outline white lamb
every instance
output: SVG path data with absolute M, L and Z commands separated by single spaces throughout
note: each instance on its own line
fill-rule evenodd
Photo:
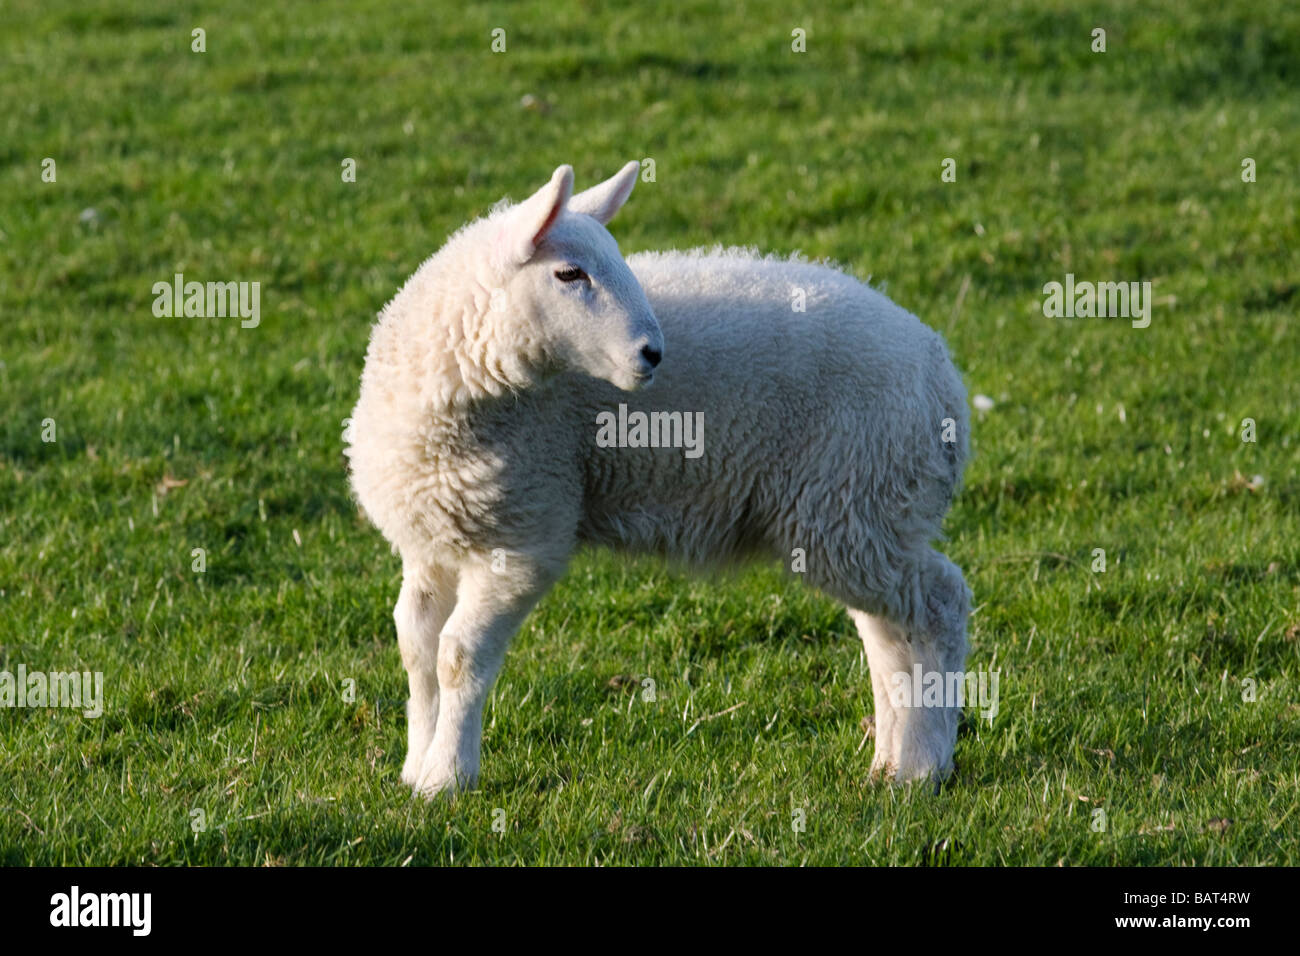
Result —
M 831 267 L 732 251 L 622 255 L 605 225 L 629 197 L 640 169 L 633 161 L 608 181 L 572 197 L 572 169 L 562 165 L 536 195 L 462 228 L 411 277 L 374 326 L 349 435 L 352 483 L 359 502 L 403 559 L 403 582 L 395 613 L 398 642 L 409 679 L 409 749 L 400 778 L 426 797 L 473 787 L 479 770 L 482 711 L 511 637 L 581 544 L 603 545 L 708 565 L 754 556 L 805 559 L 807 581 L 846 604 L 865 645 L 876 707 L 876 749 L 870 772 L 900 781 L 941 779 L 951 771 L 959 708 L 892 700 L 895 675 L 960 673 L 964 667 L 969 594 L 958 567 L 931 547 L 962 475 L 969 433 L 965 389 L 940 336 L 881 294 Z M 648 412 L 658 448 L 635 436 L 611 448 L 611 414 L 631 421 Z M 691 455 L 676 430 L 699 420 L 703 439 Z

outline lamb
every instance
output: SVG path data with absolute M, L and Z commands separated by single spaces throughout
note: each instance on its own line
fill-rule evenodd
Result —
M 403 577 L 394 615 L 400 653 L 409 677 L 408 750 L 400 779 L 426 797 L 463 791 L 478 781 L 483 707 L 511 638 L 581 545 L 604 546 L 706 567 L 759 557 L 801 560 L 806 582 L 845 604 L 865 646 L 876 711 L 876 747 L 869 773 L 898 782 L 940 781 L 950 773 L 960 705 L 946 698 L 938 707 L 900 700 L 894 690 L 914 673 L 959 675 L 965 664 L 970 593 L 957 566 L 931 546 L 959 484 L 968 447 L 969 421 L 964 386 L 941 337 L 879 292 L 829 266 L 735 249 L 635 254 L 625 261 L 605 226 L 628 199 L 640 170 L 632 161 L 608 181 L 572 196 L 573 169 L 562 165 L 536 194 L 463 227 L 414 273 L 374 325 L 347 440 L 352 486 L 359 504 L 401 557 Z M 671 442 L 641 443 L 595 440 L 609 414 L 699 416 L 701 452 L 693 457 Z

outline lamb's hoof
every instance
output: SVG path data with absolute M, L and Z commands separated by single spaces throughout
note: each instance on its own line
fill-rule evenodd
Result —
M 457 773 L 453 770 L 434 767 L 422 773 L 413 786 L 414 794 L 429 801 L 441 798 L 453 801 L 457 795 L 472 790 L 477 781 L 477 774 Z
M 892 782 L 894 775 L 894 767 L 886 760 L 877 757 L 873 760 L 868 773 L 868 780 L 873 783 Z
M 939 793 L 944 783 L 952 775 L 953 769 L 951 759 L 942 764 L 930 762 L 924 763 L 903 761 L 901 768 L 890 761 L 877 758 L 872 764 L 867 778 L 873 783 L 888 783 L 899 788 L 917 785 L 929 787 L 935 795 Z
M 402 783 L 409 787 L 414 788 L 418 785 L 421 774 L 423 759 L 413 759 L 413 757 L 408 755 L 401 770 L 400 779 Z
M 951 759 L 942 764 L 927 763 L 906 765 L 901 769 L 895 771 L 892 782 L 898 786 L 915 786 L 927 788 L 935 795 L 939 794 L 945 781 L 951 776 L 953 769 Z

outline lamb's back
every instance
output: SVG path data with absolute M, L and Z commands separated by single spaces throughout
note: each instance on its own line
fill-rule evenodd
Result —
M 965 425 L 964 394 L 941 338 L 907 311 L 850 275 L 822 264 L 759 256 L 745 249 L 639 254 L 628 259 L 663 329 L 666 351 L 653 386 L 639 393 L 622 393 L 603 383 L 591 383 L 583 417 L 594 435 L 594 414 L 624 403 L 630 411 L 704 413 L 703 455 L 690 460 L 678 449 L 587 448 L 587 537 L 704 559 L 713 550 L 741 552 L 787 512 L 830 497 L 860 497 L 869 488 L 908 472 L 916 476 L 953 467 L 928 450 L 938 442 L 942 419 L 950 414 Z
M 909 407 L 918 385 L 933 377 L 948 357 L 941 338 L 919 319 L 855 277 L 825 264 L 759 255 L 748 249 L 633 254 L 627 261 L 643 287 L 664 332 L 665 358 L 655 386 L 645 397 L 657 403 L 683 401 L 703 402 L 718 410 L 748 406 L 756 413 L 799 416 L 839 415 L 850 409 Z

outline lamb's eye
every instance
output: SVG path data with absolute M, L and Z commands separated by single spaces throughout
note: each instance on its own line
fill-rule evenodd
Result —
M 590 281 L 589 277 L 585 271 L 575 266 L 571 266 L 555 271 L 555 277 L 563 282 L 586 281 Z

